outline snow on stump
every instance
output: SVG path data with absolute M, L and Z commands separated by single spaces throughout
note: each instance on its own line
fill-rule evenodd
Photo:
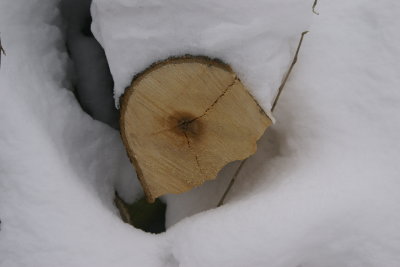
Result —
M 120 121 L 122 138 L 127 150 L 129 157 L 134 165 L 148 200 L 152 202 L 159 196 L 169 193 L 182 193 L 216 177 L 221 168 L 230 162 L 245 159 L 256 152 L 256 142 L 263 134 L 268 126 L 272 124 L 271 120 L 253 98 L 230 67 L 221 61 L 203 57 L 186 56 L 177 58 L 172 58 L 156 63 L 135 77 L 121 99 L 121 110 Z

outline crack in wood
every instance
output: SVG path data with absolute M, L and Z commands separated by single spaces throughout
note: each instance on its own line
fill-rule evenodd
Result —
M 237 76 L 235 76 L 233 82 L 227 86 L 227 87 L 217 98 L 211 105 L 211 106 L 206 109 L 202 115 L 194 119 L 193 120 L 193 121 L 202 117 L 206 115 L 220 100 L 228 91 L 231 87 L 233 87 L 238 80 L 239 80 Z
M 173 130 L 177 128 L 188 128 L 188 125 L 193 122 L 205 116 L 220 100 L 226 94 L 230 88 L 234 86 L 237 81 L 239 81 L 238 77 L 236 75 L 233 80 L 216 99 L 203 113 L 203 114 L 190 120 L 185 120 L 173 127 L 165 129 L 152 133 L 150 134 L 152 135 L 156 135 L 161 133 L 164 132 Z
M 190 139 L 187 135 L 185 131 L 184 134 L 184 135 L 187 141 L 188 147 L 190 151 L 194 154 L 197 165 L 201 174 L 203 174 L 202 170 L 200 166 L 199 160 L 197 155 L 193 149 L 191 145 Z
M 191 123 L 204 116 L 213 108 L 228 91 L 229 89 L 233 87 L 238 80 L 239 80 L 237 76 L 235 76 L 233 80 L 224 90 L 216 99 L 204 112 L 202 115 L 195 118 L 191 120 L 186 120 L 182 122 L 170 130 L 174 129 L 177 127 L 181 128 L 187 141 L 188 147 L 190 151 L 194 154 L 197 165 L 201 174 L 203 174 L 202 170 L 200 166 L 199 160 L 197 155 L 193 149 L 191 144 L 190 139 L 186 133 Z

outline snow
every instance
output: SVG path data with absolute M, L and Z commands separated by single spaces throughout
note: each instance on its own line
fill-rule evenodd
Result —
M 114 186 L 118 187 L 124 198 L 132 200 L 141 193 L 117 131 L 85 115 L 69 90 L 67 57 L 60 28 L 61 23 L 56 0 L 1 0 L 0 5 L 0 26 L 2 41 L 7 53 L 0 70 L 0 217 L 0 266 L 192 266 L 355 267 L 397 267 L 400 262 L 400 182 L 399 178 L 400 78 L 397 73 L 400 68 L 399 2 L 394 0 L 320 1 L 317 7 L 320 16 L 312 15 L 309 1 L 264 1 L 271 9 L 255 11 L 252 23 L 274 17 L 275 23 L 254 27 L 266 31 L 248 43 L 240 41 L 237 49 L 222 49 L 228 35 L 213 32 L 220 42 L 213 50 L 199 39 L 195 43 L 198 47 L 186 47 L 191 41 L 180 40 L 181 47 L 161 40 L 156 33 L 168 34 L 167 10 L 178 23 L 189 12 L 197 22 L 192 6 L 200 9 L 205 17 L 208 0 L 197 4 L 189 0 L 178 10 L 180 1 L 171 1 L 167 7 L 163 1 L 115 1 L 95 0 L 93 7 L 95 35 L 104 46 L 114 79 L 116 96 L 147 63 L 180 52 L 195 51 L 222 58 L 231 64 L 266 109 L 270 103 L 271 97 L 289 63 L 301 31 L 306 23 L 310 32 L 305 38 L 298 62 L 289 80 L 274 114 L 277 120 L 258 144 L 258 152 L 247 161 L 223 207 L 215 207 L 238 163 L 232 163 L 222 170 L 219 178 L 185 194 L 168 196 L 167 232 L 159 235 L 146 234 L 121 222 L 112 203 Z M 217 9 L 229 5 L 229 1 L 218 1 L 213 19 L 222 18 L 235 22 L 222 27 L 240 27 L 232 14 L 247 8 L 243 2 L 223 12 Z M 257 60 L 249 50 L 271 44 L 271 57 Z M 258 64 L 265 66 L 264 78 L 256 78 L 261 73 L 249 71 Z M 182 26 L 176 35 L 184 38 L 190 29 Z M 140 38 L 136 34 L 140 29 L 144 29 Z M 255 0 L 253 8 L 263 2 Z M 249 54 L 237 56 L 234 51 Z
M 126 186 L 139 193 L 140 188 L 117 132 L 105 125 L 92 119 L 81 110 L 74 96 L 66 87 L 68 83 L 66 79 L 67 60 L 61 32 L 57 26 L 60 22 L 57 1 L 47 0 L 28 1 L 16 0 L 2 0 L 0 4 L 0 22 L 3 43 L 8 55 L 3 58 L 0 73 L 0 120 L 1 124 L 0 139 L 0 266 L 131 266 L 132 262 L 139 261 L 148 266 L 161 266 L 160 253 L 165 245 L 157 239 L 123 223 L 118 216 L 113 204 L 114 184 L 124 184 L 123 179 L 133 181 Z
M 90 33 L 90 10 L 91 0 L 62 0 L 60 4 L 61 13 L 64 20 L 64 28 L 66 28 L 66 38 L 67 47 L 72 59 L 74 68 L 74 76 L 70 75 L 71 78 L 75 78 L 73 82 L 76 94 L 83 109 L 95 119 L 103 122 L 117 129 L 119 128 L 119 123 L 118 118 L 119 114 L 115 107 L 113 99 L 113 80 L 110 73 L 104 51 L 100 45 Z
M 277 121 L 260 142 L 257 154 L 249 159 L 228 198 L 225 206 L 187 218 L 169 229 L 168 233 L 173 244 L 173 253 L 182 266 L 376 266 L 392 267 L 400 265 L 400 193 L 399 166 L 400 146 L 398 142 L 400 115 L 400 80 L 396 72 L 400 66 L 396 59 L 400 54 L 400 39 L 397 31 L 400 25 L 397 16 L 400 10 L 399 2 L 383 1 L 332 1 L 321 2 L 318 7 L 321 16 L 315 16 L 304 44 L 298 64 L 283 94 L 275 114 Z M 187 195 L 184 202 L 169 203 L 168 209 L 188 209 L 184 203 L 191 203 L 190 199 L 208 198 L 207 192 L 196 191 L 191 198 Z M 181 218 L 185 216 L 181 211 L 177 216 Z M 206 202 L 203 208 L 211 208 Z
M 191 0 L 179 0 L 169 1 L 167 5 L 162 1 L 137 0 L 133 1 L 121 0 L 116 1 L 100 0 L 94 0 L 91 8 L 93 19 L 92 31 L 105 50 L 114 80 L 114 95 L 117 106 L 125 88 L 129 86 L 134 75 L 141 72 L 153 63 L 170 57 L 188 54 L 195 55 L 205 55 L 212 58 L 218 58 L 231 65 L 259 102 L 264 105 L 265 110 L 269 110 L 284 73 L 288 68 L 291 58 L 301 32 L 307 29 L 311 15 L 308 1 L 298 0 L 277 1 L 273 0 L 254 0 L 249 3 L 245 1 L 227 0 L 222 1 L 206 0 L 201 1 Z

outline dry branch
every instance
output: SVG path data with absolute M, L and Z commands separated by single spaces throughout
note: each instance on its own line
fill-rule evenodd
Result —
M 318 0 L 315 0 L 312 7 L 312 12 L 317 15 L 319 15 L 319 14 L 315 9 L 318 3 Z
M 0 38 L 0 68 L 1 66 L 1 54 L 2 52 L 5 56 L 6 55 L 5 51 L 1 43 L 1 36 Z
M 304 38 L 304 35 L 308 33 L 308 31 L 304 31 L 301 35 L 295 54 L 288 70 L 285 75 L 279 88 L 278 91 L 277 95 L 273 103 L 271 110 L 272 113 L 275 109 L 280 96 L 291 73 L 293 68 L 296 63 L 298 59 L 298 55 Z M 247 159 L 242 161 L 237 170 L 231 179 L 231 180 L 228 186 L 219 202 L 217 206 L 219 207 L 219 206 L 223 205 L 224 201 L 226 197 L 233 185 L 243 166 Z

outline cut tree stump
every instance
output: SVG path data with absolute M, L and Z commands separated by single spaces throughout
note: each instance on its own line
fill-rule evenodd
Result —
M 230 67 L 220 61 L 204 57 L 185 56 L 177 58 L 172 58 L 156 63 L 135 77 L 121 99 L 121 113 L 120 117 L 121 135 L 129 156 L 136 169 L 139 178 L 149 202 L 153 202 L 157 197 L 169 193 L 182 193 L 216 177 L 219 171 L 229 162 L 245 159 L 256 152 L 256 143 L 268 126 L 272 124 L 271 120 L 253 98 Z

